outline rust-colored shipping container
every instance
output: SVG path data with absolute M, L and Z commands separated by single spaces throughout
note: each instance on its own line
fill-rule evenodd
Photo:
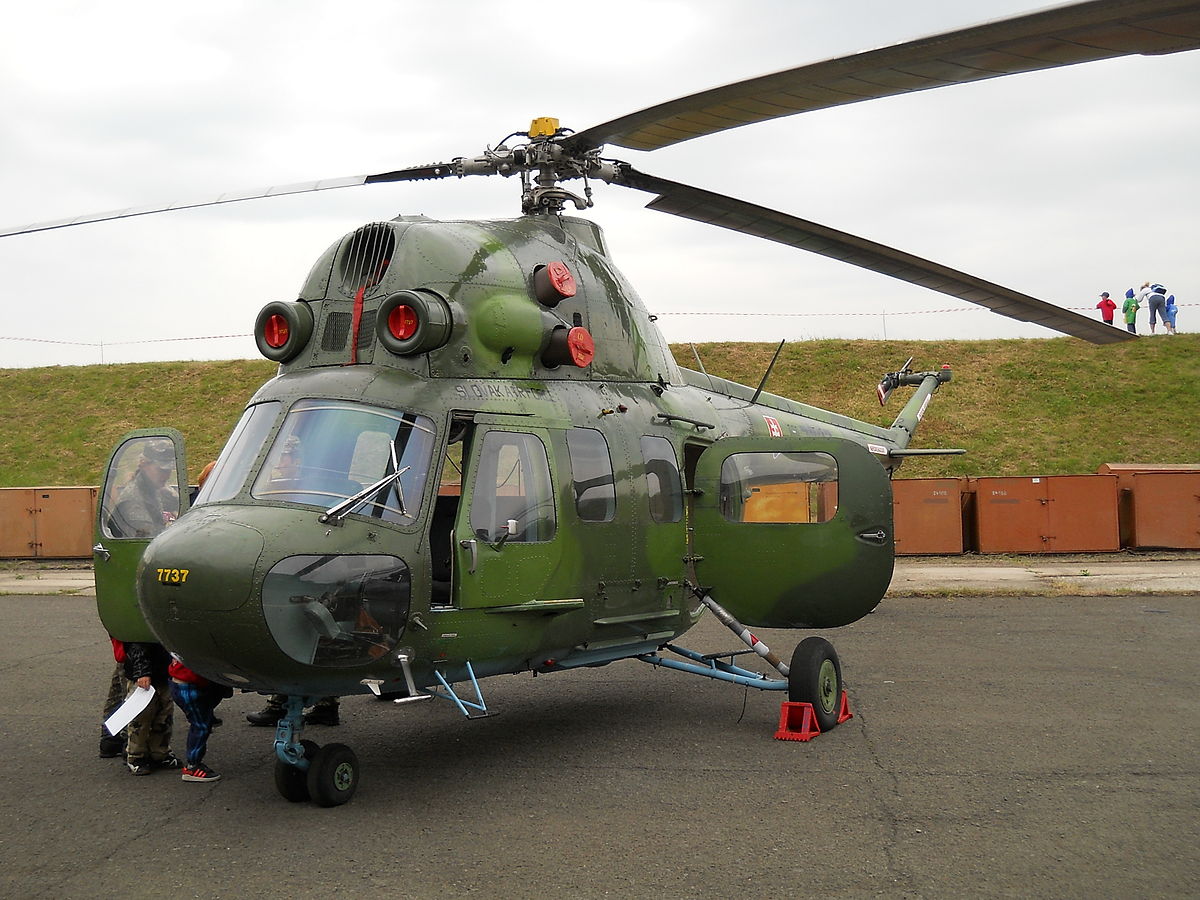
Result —
M 936 479 L 897 479 L 892 482 L 894 518 L 895 548 L 896 555 L 960 555 L 964 550 L 963 527 L 963 491 L 966 479 L 954 478 Z
M 0 488 L 0 558 L 86 558 L 92 555 L 92 526 L 95 516 L 98 489 L 93 487 L 45 487 L 41 488 Z
M 1024 552 L 1029 553 L 1107 552 L 1120 550 L 1116 475 L 1096 475 L 972 478 L 977 548 L 980 553 Z
M 0 493 L 0 558 L 29 558 L 33 556 L 36 542 L 33 511 L 35 505 L 33 488 L 1 488 Z
M 1128 521 L 1122 523 L 1123 530 L 1127 530 L 1127 546 L 1143 548 L 1200 549 L 1200 471 L 1163 473 L 1157 472 L 1136 472 L 1129 477 L 1133 487 L 1129 490 Z
M 1147 547 L 1154 546 L 1190 548 L 1196 545 L 1173 543 L 1183 538 L 1177 537 L 1170 538 L 1171 544 L 1156 544 L 1144 543 L 1135 533 L 1134 490 L 1134 476 L 1150 474 L 1161 475 L 1177 475 L 1200 474 L 1200 464 L 1158 464 L 1106 463 L 1099 466 L 1098 473 L 1117 475 L 1119 498 L 1118 502 L 1121 542 L 1122 547 Z M 1156 532 L 1154 527 L 1148 520 L 1143 523 L 1149 526 L 1157 538 L 1162 532 Z M 1146 506 L 1143 517 L 1148 517 L 1150 507 Z

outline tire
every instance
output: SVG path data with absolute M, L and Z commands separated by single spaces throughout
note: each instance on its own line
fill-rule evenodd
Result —
M 274 777 L 277 790 L 282 797 L 292 803 L 308 801 L 311 797 L 307 785 L 307 771 L 298 767 L 285 763 L 277 757 L 275 763 Z M 320 748 L 314 741 L 302 740 L 301 745 L 304 749 L 304 754 L 307 759 L 312 760 Z
M 320 806 L 329 807 L 345 804 L 353 797 L 359 781 L 359 765 L 354 751 L 344 744 L 333 743 L 324 746 L 315 755 L 308 770 L 306 783 L 311 799 Z
M 837 726 L 843 685 L 839 658 L 833 646 L 825 639 L 813 636 L 804 640 L 796 647 L 792 656 L 788 680 L 789 701 L 806 702 L 813 706 L 818 724 L 823 733 Z

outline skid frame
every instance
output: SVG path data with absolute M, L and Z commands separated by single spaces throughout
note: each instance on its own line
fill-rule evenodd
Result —
M 767 691 L 787 690 L 789 681 L 772 677 L 742 668 L 733 663 L 733 658 L 741 654 L 756 652 L 748 650 L 703 655 L 674 644 L 665 644 L 662 648 L 684 658 L 683 660 L 663 656 L 656 652 L 639 655 L 635 658 L 649 664 Z

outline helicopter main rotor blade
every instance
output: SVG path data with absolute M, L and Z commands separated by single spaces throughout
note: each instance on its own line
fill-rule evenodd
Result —
M 765 207 L 625 168 L 616 183 L 658 195 L 648 208 L 792 246 L 896 278 L 988 308 L 997 313 L 1019 321 L 1030 322 L 1101 345 L 1132 339 L 1136 335 L 1005 287 L 882 244 Z
M 242 191 L 228 192 L 212 199 L 153 206 L 135 207 L 8 228 L 0 229 L 0 237 L 16 235 L 185 209 L 190 209 L 292 194 L 313 192 L 386 182 L 443 178 L 458 174 L 455 164 L 437 163 L 376 174 L 353 176 Z
M 636 150 L 651 150 L 744 125 L 845 104 L 1001 76 L 1135 54 L 1158 55 L 1200 48 L 1200 4 L 1194 0 L 1092 0 L 1056 7 L 769 74 L 669 101 L 578 132 L 565 142 L 569 150 L 587 150 L 609 143 Z

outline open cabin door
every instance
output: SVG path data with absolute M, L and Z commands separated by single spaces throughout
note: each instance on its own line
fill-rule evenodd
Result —
M 137 569 L 146 548 L 152 539 L 170 525 L 189 508 L 183 435 L 172 428 L 131 431 L 121 439 L 110 458 L 97 508 L 93 550 L 97 605 L 100 618 L 110 636 L 125 641 L 158 641 L 144 619 L 137 602 Z M 186 578 L 186 572 L 173 570 L 161 576 L 170 579 Z
M 857 620 L 874 608 L 886 591 L 892 576 L 894 547 L 890 480 L 886 471 L 870 452 L 850 440 L 828 437 L 782 438 L 752 436 L 723 438 L 704 451 L 697 465 L 692 503 L 693 544 L 696 578 L 712 597 L 745 624 L 757 627 L 837 627 Z

